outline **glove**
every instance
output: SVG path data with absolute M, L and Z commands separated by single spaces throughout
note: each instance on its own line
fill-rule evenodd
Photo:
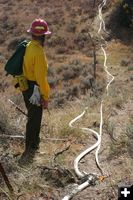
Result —
M 29 100 L 31 104 L 39 106 L 41 105 L 41 97 L 39 89 L 40 88 L 36 85 L 35 84 L 33 91 L 33 93 Z
M 43 108 L 44 109 L 48 109 L 48 100 L 41 99 L 41 104 Z

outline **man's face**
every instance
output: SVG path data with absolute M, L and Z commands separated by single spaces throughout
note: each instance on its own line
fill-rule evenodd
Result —
M 45 35 L 41 36 L 40 35 L 40 40 L 43 47 L 45 40 Z

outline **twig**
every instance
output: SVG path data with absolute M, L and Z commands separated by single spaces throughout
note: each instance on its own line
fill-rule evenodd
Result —
M 44 138 L 44 140 L 59 141 L 65 141 L 63 142 L 67 141 L 68 141 L 68 140 L 64 138 L 65 139 L 61 138 Z
M 14 106 L 15 106 L 15 109 L 22 113 L 24 115 L 28 118 L 28 114 L 24 111 L 17 105 L 11 100 L 9 98 L 9 102 Z M 46 122 L 45 124 L 44 122 L 41 126 L 41 129 L 43 126 L 47 126 Z M 50 116 L 50 112 L 48 108 L 47 110 Z M 29 110 L 30 110 L 30 109 L 29 108 Z
M 20 194 L 17 196 L 17 200 L 20 200 L 18 199 L 26 194 Z
M 19 138 L 24 139 L 24 136 L 20 135 L 10 135 L 4 134 L 0 134 L 0 137 L 5 138 Z
M 54 156 L 53 161 L 56 162 L 56 158 L 63 153 L 68 150 L 69 150 L 70 146 L 70 144 L 67 146 L 62 150 L 54 154 Z
M 10 199 L 8 200 L 13 200 L 5 190 L 3 190 L 0 186 L 0 190 Z
M 5 138 L 15 138 L 24 139 L 25 137 L 26 136 L 20 135 L 10 135 L 4 134 L 0 134 L 0 137 Z M 65 139 L 61 138 L 42 138 L 42 140 L 46 140 L 57 141 L 63 141 L 64 142 L 69 140 L 65 138 L 63 138 Z
M 27 117 L 29 116 L 17 105 L 11 100 L 9 98 L 9 102 L 14 106 L 15 106 L 16 111 L 17 110 Z
M 3 167 L 1 163 L 0 164 L 0 171 L 2 175 L 7 186 L 10 192 L 13 193 L 13 188 L 10 183 L 8 178 Z

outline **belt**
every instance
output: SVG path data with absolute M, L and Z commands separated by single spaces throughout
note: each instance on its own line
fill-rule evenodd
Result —
M 32 81 L 28 80 L 27 79 L 28 83 L 30 89 L 34 87 L 34 85 L 38 85 L 36 81 Z

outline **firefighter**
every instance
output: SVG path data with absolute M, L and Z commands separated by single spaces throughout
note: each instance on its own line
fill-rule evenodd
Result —
M 31 34 L 32 39 L 31 40 L 27 45 L 24 57 L 23 64 L 23 74 L 26 79 L 28 83 L 28 88 L 27 90 L 22 92 L 27 110 L 28 114 L 28 118 L 26 126 L 26 132 L 25 149 L 19 160 L 19 164 L 24 164 L 28 163 L 33 160 L 36 150 L 38 150 L 40 141 L 40 136 L 39 138 L 43 109 L 48 109 L 48 102 L 50 91 L 50 87 L 47 80 L 47 75 L 48 65 L 46 56 L 43 47 L 44 49 L 45 36 L 51 33 L 48 28 L 47 22 L 42 19 L 35 19 L 32 23 L 30 27 L 27 31 L 27 32 Z

